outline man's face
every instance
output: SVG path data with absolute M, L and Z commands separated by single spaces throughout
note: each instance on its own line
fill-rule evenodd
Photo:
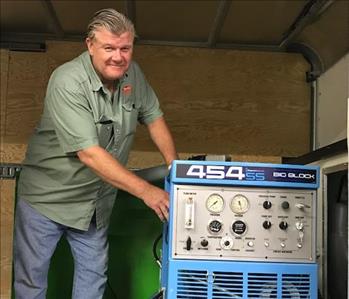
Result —
M 120 78 L 125 74 L 131 62 L 133 50 L 133 42 L 134 38 L 131 32 L 122 33 L 121 35 L 116 35 L 104 28 L 101 28 L 95 32 L 95 37 L 92 39 L 87 38 L 86 41 L 89 53 L 92 58 L 92 62 L 94 67 L 104 84 Z

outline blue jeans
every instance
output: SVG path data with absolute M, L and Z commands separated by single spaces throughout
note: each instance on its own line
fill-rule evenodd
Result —
M 94 218 L 91 223 L 88 231 L 83 231 L 71 228 L 57 223 L 40 214 L 27 203 L 23 200 L 19 200 L 17 204 L 15 220 L 14 249 L 14 287 L 16 299 L 44 299 L 46 295 L 47 285 L 47 279 L 50 261 L 59 240 L 64 234 L 68 242 L 69 242 L 74 260 L 74 277 L 72 295 L 72 299 L 93 299 L 102 298 L 107 280 L 106 271 L 107 271 L 108 255 L 107 227 L 97 230 Z

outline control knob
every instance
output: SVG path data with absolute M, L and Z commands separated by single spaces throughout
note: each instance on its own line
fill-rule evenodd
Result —
M 286 221 L 281 221 L 279 225 L 279 228 L 282 230 L 286 230 L 288 226 L 288 225 Z
M 264 201 L 263 204 L 263 208 L 266 209 L 270 209 L 272 207 L 272 203 L 269 201 Z
M 270 229 L 271 225 L 272 225 L 270 221 L 267 220 L 263 222 L 263 225 L 264 229 Z
M 205 239 L 204 238 L 201 242 L 201 246 L 203 247 L 207 247 L 208 245 L 208 241 Z

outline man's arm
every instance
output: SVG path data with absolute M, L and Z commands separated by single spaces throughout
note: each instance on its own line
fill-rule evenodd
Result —
M 173 160 L 178 159 L 178 157 L 173 139 L 169 129 L 163 117 L 160 117 L 151 123 L 147 125 L 147 127 L 150 133 L 151 138 L 159 150 L 167 164 L 170 165 Z
M 168 193 L 142 179 L 127 169 L 105 150 L 99 146 L 93 146 L 77 152 L 80 161 L 90 168 L 105 181 L 117 188 L 124 190 L 137 197 L 142 199 L 145 203 L 147 205 L 154 210 L 161 220 L 168 219 L 168 212 L 169 204 Z

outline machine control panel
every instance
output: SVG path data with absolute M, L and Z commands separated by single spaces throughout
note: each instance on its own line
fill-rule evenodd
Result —
M 315 262 L 315 224 L 316 202 L 316 191 L 303 189 L 266 188 L 262 187 L 253 188 L 247 187 L 223 186 L 174 185 L 173 227 L 172 258 L 189 259 L 236 260 L 307 262 Z

